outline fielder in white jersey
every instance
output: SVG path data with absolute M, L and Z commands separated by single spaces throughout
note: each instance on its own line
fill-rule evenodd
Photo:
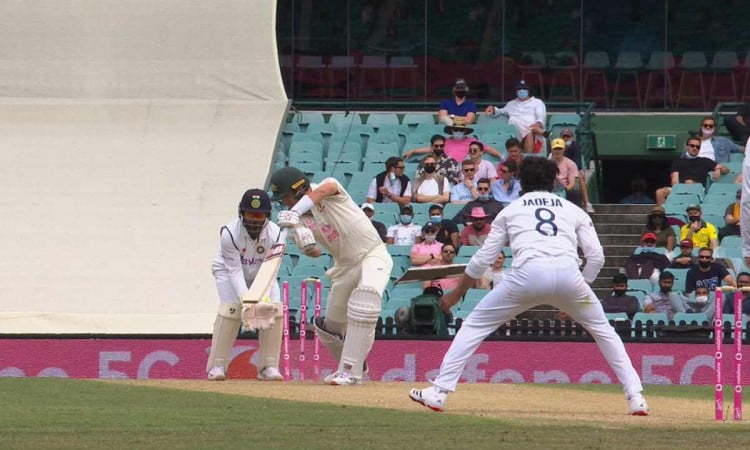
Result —
M 279 212 L 278 222 L 281 227 L 285 227 L 312 231 L 316 244 L 304 247 L 305 254 L 314 257 L 321 256 L 320 244 L 332 258 L 335 265 L 325 273 L 332 280 L 324 319 L 316 319 L 313 324 L 317 335 L 339 363 L 338 369 L 324 380 L 329 385 L 350 385 L 360 383 L 365 371 L 365 360 L 374 342 L 375 326 L 382 308 L 382 295 L 388 283 L 393 263 L 388 251 L 367 217 L 335 178 L 326 178 L 319 184 L 311 184 L 304 174 L 296 168 L 288 167 L 276 171 L 271 178 L 272 199 L 280 201 L 291 209 Z
M 248 291 L 267 252 L 279 240 L 280 228 L 270 220 L 271 202 L 267 193 L 259 189 L 252 189 L 245 192 L 239 205 L 239 218 L 232 221 L 221 228 L 220 235 L 221 244 L 212 264 L 212 271 L 215 278 L 220 301 L 220 306 L 215 320 L 210 353 L 207 364 L 208 380 L 224 380 L 231 357 L 231 352 L 241 325 L 241 297 Z M 258 356 L 257 365 L 258 379 L 272 381 L 284 380 L 278 369 L 283 329 L 282 320 L 275 320 L 269 329 L 258 329 Z M 281 311 L 280 292 L 278 283 L 274 280 L 267 294 L 267 301 L 280 304 L 276 311 Z
M 525 194 L 505 207 L 493 221 L 491 231 L 484 244 L 472 257 L 457 288 L 441 297 L 441 308 L 448 312 L 468 289 L 473 286 L 509 242 L 513 258 L 512 269 L 493 290 L 489 292 L 471 312 L 456 335 L 442 362 L 438 376 L 431 382 L 434 386 L 424 389 L 411 389 L 410 398 L 438 412 L 443 410 L 447 393 L 454 392 L 467 360 L 490 333 L 520 313 L 538 304 L 551 304 L 567 313 L 593 336 L 600 350 L 622 384 L 629 406 L 629 413 L 635 415 L 648 415 L 648 408 L 642 394 L 641 381 L 631 362 L 622 342 L 606 318 L 600 302 L 587 283 L 593 282 L 604 262 L 603 251 L 590 217 L 579 207 L 551 193 L 557 171 L 556 163 L 543 158 L 527 157 L 520 168 L 521 185 Z M 577 250 L 579 244 L 586 258 L 586 265 L 581 272 Z

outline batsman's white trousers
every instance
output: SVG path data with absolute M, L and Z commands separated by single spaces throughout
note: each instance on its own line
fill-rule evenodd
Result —
M 483 298 L 464 321 L 443 359 L 438 376 L 432 382 L 439 388 L 453 392 L 468 360 L 486 337 L 500 326 L 520 313 L 536 305 L 545 304 L 556 306 L 567 313 L 593 336 L 600 350 L 621 383 L 627 397 L 642 391 L 642 385 L 621 340 L 607 320 L 600 302 L 583 278 L 575 261 L 565 258 L 530 262 L 519 268 L 514 268 L 506 274 L 501 283 Z

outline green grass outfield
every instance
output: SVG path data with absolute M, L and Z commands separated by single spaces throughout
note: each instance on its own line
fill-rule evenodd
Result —
M 588 422 L 576 423 L 562 417 L 558 420 L 534 419 L 533 414 L 523 418 L 482 417 L 481 410 L 472 415 L 433 413 L 414 404 L 414 411 L 403 393 L 409 411 L 281 400 L 85 380 L 51 379 L 7 379 L 0 379 L 0 448 L 56 448 L 95 449 L 178 448 L 182 449 L 245 448 L 251 449 L 280 448 L 320 449 L 379 448 L 472 448 L 585 448 L 750 448 L 750 428 L 749 424 L 715 423 L 707 416 L 705 423 L 685 425 L 652 422 L 652 417 L 634 418 L 623 415 L 622 424 Z M 709 411 L 714 398 L 711 386 L 647 386 L 650 403 L 661 397 L 697 400 Z M 551 395 L 567 389 L 593 396 L 621 392 L 617 385 L 544 385 L 541 389 Z M 399 397 L 408 385 L 398 386 Z M 275 384 L 272 389 L 284 389 L 284 384 Z

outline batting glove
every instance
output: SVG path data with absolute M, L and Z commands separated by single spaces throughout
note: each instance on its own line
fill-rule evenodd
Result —
M 309 228 L 303 226 L 299 226 L 295 228 L 295 243 L 299 248 L 303 249 L 309 246 L 315 245 L 316 243 L 314 236 L 312 232 Z
M 279 226 L 283 228 L 294 228 L 300 225 L 300 218 L 299 214 L 295 211 L 291 210 L 285 210 L 279 212 L 277 220 Z

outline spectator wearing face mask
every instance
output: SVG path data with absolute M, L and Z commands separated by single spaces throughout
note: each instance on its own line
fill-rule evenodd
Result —
M 469 155 L 469 146 L 475 139 L 470 136 L 475 130 L 468 126 L 461 119 L 455 119 L 452 125 L 446 125 L 444 129 L 445 134 L 450 136 L 444 142 L 444 146 L 443 150 L 446 158 L 451 158 L 458 162 L 462 161 Z M 403 154 L 403 158 L 408 160 L 416 154 L 434 153 L 435 147 L 424 147 L 408 150 Z M 485 151 L 490 154 L 502 160 L 504 155 L 492 146 L 485 146 Z
M 459 164 L 456 159 L 446 156 L 444 151 L 446 139 L 441 135 L 436 134 L 432 136 L 430 149 L 436 160 L 437 165 L 437 169 L 436 173 L 448 179 L 451 184 L 457 184 L 461 178 Z M 422 159 L 418 166 L 415 176 L 416 179 L 424 174 L 424 162 Z M 404 158 L 408 159 L 413 154 L 408 151 L 404 154 Z
M 408 176 L 404 175 L 404 171 L 405 165 L 402 158 L 397 157 L 391 157 L 386 160 L 385 164 L 386 170 L 376 175 L 371 182 L 368 189 L 367 198 L 368 203 L 386 203 L 395 202 L 403 206 L 409 204 L 411 196 L 411 184 Z
M 424 173 L 415 180 L 412 186 L 412 201 L 416 203 L 435 203 L 444 204 L 449 201 L 451 186 L 447 178 L 437 173 L 437 163 L 434 154 L 428 154 L 423 159 L 423 163 Z
M 626 313 L 631 320 L 634 316 L 640 309 L 640 305 L 638 300 L 635 296 L 627 295 L 627 286 L 628 278 L 625 274 L 617 273 L 612 279 L 612 284 L 613 292 L 608 296 L 601 299 L 601 303 L 605 313 Z
M 457 79 L 452 90 L 453 97 L 443 100 L 440 104 L 438 115 L 438 122 L 447 125 L 453 125 L 455 119 L 458 119 L 467 124 L 471 124 L 475 122 L 477 109 L 476 105 L 471 101 L 466 98 L 469 92 L 469 88 L 464 79 Z
M 437 234 L 438 228 L 436 224 L 432 222 L 427 222 L 422 228 L 422 242 L 413 245 L 410 255 L 411 262 L 413 266 L 420 267 L 435 266 L 442 265 L 441 252 L 443 244 L 437 241 Z
M 686 140 L 685 152 L 681 157 L 673 161 L 670 170 L 670 186 L 660 188 L 656 190 L 656 202 L 660 205 L 664 203 L 671 192 L 671 187 L 679 183 L 693 184 L 694 183 L 701 183 L 705 186 L 707 175 L 710 173 L 714 181 L 718 180 L 721 174 L 725 169 L 722 165 L 717 163 L 710 159 L 698 156 L 701 146 L 701 140 L 697 137 L 691 137 Z
M 697 287 L 695 291 L 692 294 L 687 296 L 686 303 L 686 312 L 691 313 L 705 313 L 709 322 L 713 321 L 715 314 L 715 302 L 712 294 L 707 287 Z
M 685 285 L 685 291 L 688 295 L 695 291 L 697 287 L 704 287 L 712 292 L 719 286 L 723 284 L 736 287 L 736 283 L 734 279 L 727 269 L 722 265 L 713 260 L 713 253 L 712 249 L 705 247 L 699 248 L 698 260 L 698 264 L 693 266 L 687 271 Z
M 491 185 L 489 179 L 483 178 L 478 180 L 477 185 L 478 198 L 465 204 L 463 208 L 451 219 L 456 223 L 466 223 L 469 216 L 473 208 L 480 207 L 488 214 L 487 222 L 491 223 L 495 217 L 503 208 L 503 204 L 493 198 L 490 188 Z
M 432 204 L 428 210 L 429 216 L 429 221 L 435 224 L 438 228 L 436 240 L 441 243 L 446 244 L 452 244 L 457 249 L 460 244 L 460 236 L 456 223 L 449 219 L 443 218 L 443 206 L 439 204 Z
M 744 152 L 744 147 L 736 144 L 730 140 L 724 137 L 716 136 L 716 120 L 711 116 L 706 116 L 701 121 L 701 130 L 699 136 L 701 143 L 700 151 L 697 156 L 707 158 L 718 163 L 722 163 L 729 162 L 730 158 L 730 153 L 739 153 Z M 728 173 L 730 168 L 722 166 L 721 174 Z
M 398 223 L 389 227 L 386 234 L 386 244 L 405 245 L 415 245 L 417 238 L 421 233 L 421 227 L 413 223 L 413 210 L 410 205 L 406 205 L 400 208 L 400 211 Z
M 750 273 L 746 272 L 740 272 L 737 277 L 737 288 L 750 287 Z M 726 314 L 734 314 L 734 295 L 725 295 L 723 311 Z M 742 314 L 750 315 L 750 292 L 745 291 L 742 295 Z
M 660 206 L 655 206 L 648 215 L 645 227 L 642 231 L 642 233 L 650 232 L 656 236 L 656 247 L 664 247 L 670 252 L 674 251 L 676 244 L 676 236 L 674 231 L 669 225 L 667 221 L 665 209 Z
M 539 153 L 543 151 L 545 143 L 546 106 L 543 101 L 530 95 L 530 86 L 522 80 L 514 86 L 517 98 L 506 103 L 501 109 L 491 105 L 485 109 L 485 113 L 497 117 L 501 115 L 509 116 L 508 123 L 515 127 L 517 138 L 521 141 L 525 153 Z
M 700 205 L 696 204 L 690 204 L 686 209 L 688 216 L 688 222 L 680 228 L 680 240 L 692 240 L 693 246 L 699 248 L 708 247 L 713 251 L 718 245 L 718 233 L 716 227 L 712 224 L 702 220 L 702 210 Z

